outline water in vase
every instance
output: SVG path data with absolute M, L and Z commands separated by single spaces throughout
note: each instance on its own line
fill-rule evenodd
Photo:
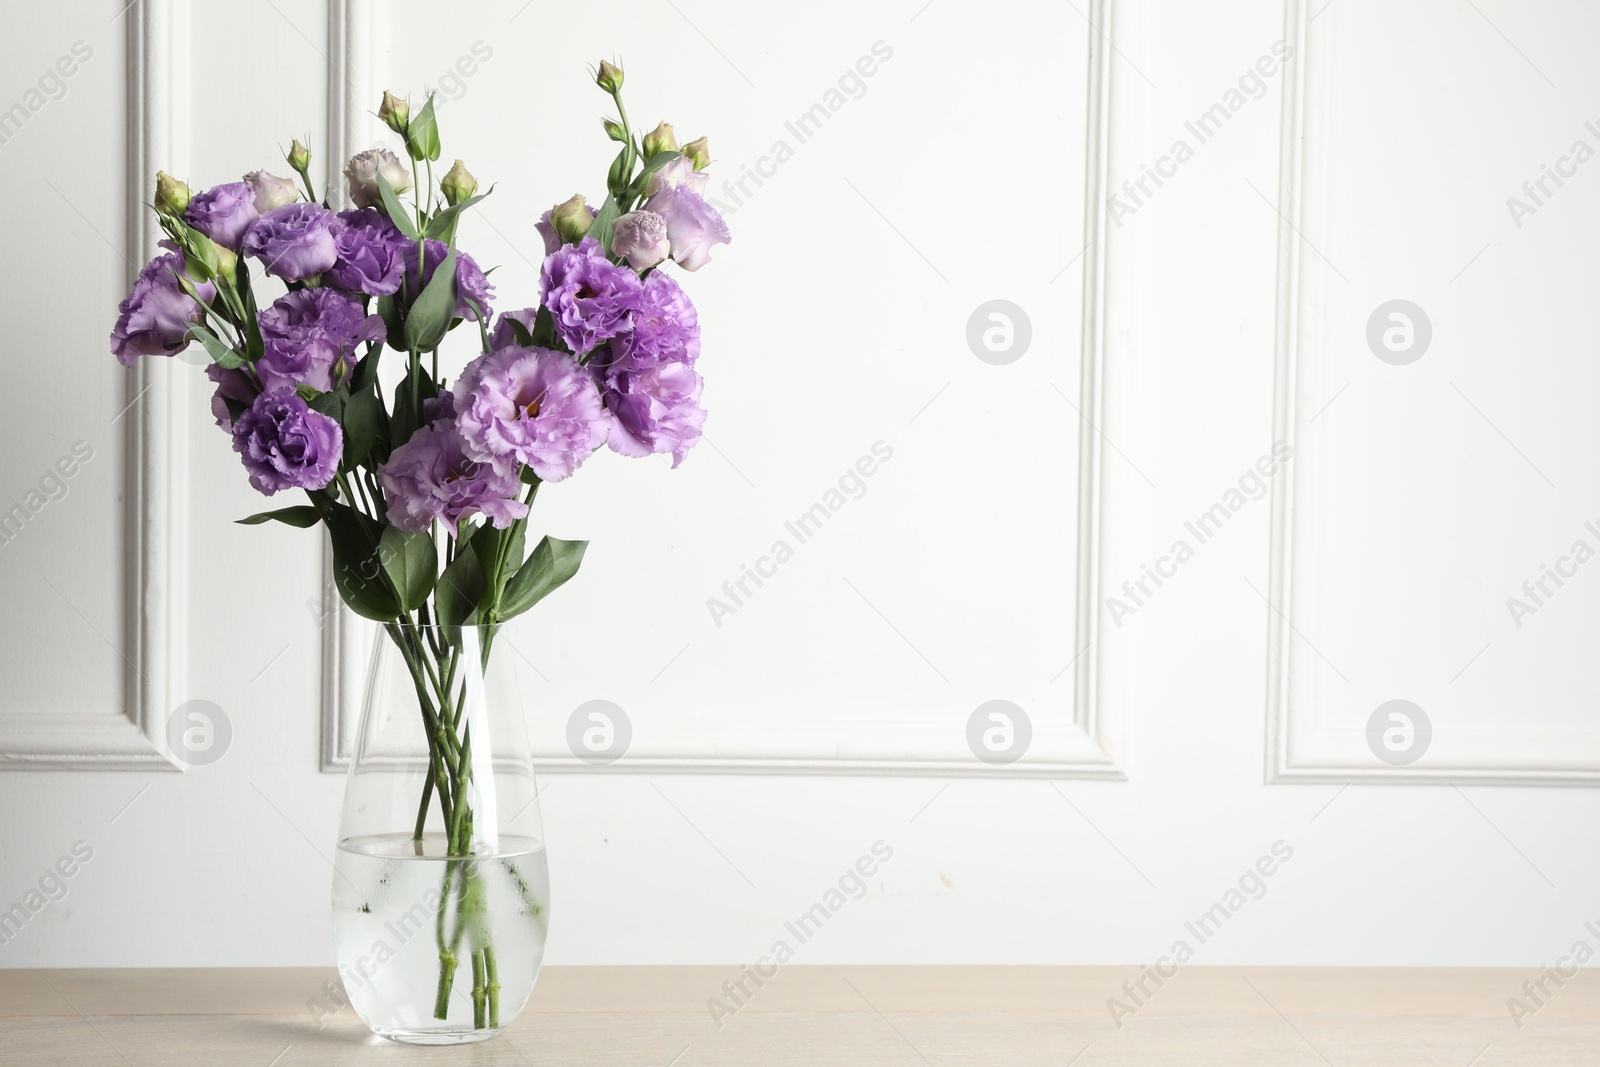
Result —
M 445 1043 L 489 1037 L 521 1010 L 531 992 L 542 962 L 548 922 L 549 878 L 543 843 L 529 838 L 501 838 L 495 854 L 448 859 L 443 833 L 427 833 L 419 843 L 408 832 L 351 838 L 339 843 L 333 883 L 333 916 L 338 967 L 353 1008 L 377 1034 L 408 1041 Z

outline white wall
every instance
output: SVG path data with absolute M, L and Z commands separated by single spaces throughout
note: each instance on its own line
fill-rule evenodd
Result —
M 1504 201 L 1586 132 L 1595 16 L 1556 4 L 1263 0 L 1215 5 L 975 3 L 626 5 L 602 32 L 592 15 L 507 0 L 440 17 L 436 5 L 290 2 L 239 12 L 144 0 L 14 15 L 0 105 L 16 100 L 78 39 L 94 57 L 0 149 L 0 194 L 15 205 L 4 283 L 7 376 L 26 397 L 1 424 L 0 505 L 19 500 L 77 439 L 95 458 L 0 551 L 7 689 L 0 706 L 0 901 L 18 901 L 80 839 L 94 855 L 0 952 L 0 966 L 329 962 L 327 888 L 351 690 L 353 630 L 322 626 L 321 549 L 313 535 L 231 525 L 259 505 L 206 413 L 199 369 L 177 360 L 131 379 L 104 352 L 113 309 L 152 238 L 128 210 L 160 166 L 207 185 L 266 164 L 297 134 L 329 161 L 372 140 L 376 90 L 442 87 L 445 151 L 500 187 L 462 236 L 508 301 L 532 290 L 536 214 L 597 179 L 608 159 L 584 65 L 620 53 L 634 118 L 711 136 L 719 183 L 789 141 L 795 152 L 749 197 L 722 193 L 736 240 L 688 284 L 706 323 L 707 444 L 676 472 L 604 456 L 541 501 L 551 531 L 593 540 L 585 574 L 522 627 L 530 726 L 553 771 L 545 808 L 556 899 L 552 963 L 752 961 L 878 839 L 896 850 L 871 889 L 801 950 L 801 962 L 1122 962 L 1156 959 L 1280 840 L 1294 853 L 1196 956 L 1203 963 L 1540 964 L 1582 936 L 1600 869 L 1570 830 L 1594 822 L 1600 759 L 1590 696 L 1600 591 L 1585 567 L 1518 628 L 1505 603 L 1600 518 L 1592 480 L 1594 375 L 1586 326 L 1598 170 L 1585 166 L 1518 228 Z M 865 491 L 719 628 L 705 605 L 879 439 L 895 450 Z M 635 745 L 615 769 L 581 771 L 562 741 L 569 712 L 594 697 L 628 709 Z M 176 773 L 159 753 L 168 714 L 189 699 L 218 704 L 234 731 L 222 761 Z M 1404 768 L 1381 763 L 1363 741 L 1369 714 L 1392 697 L 1417 701 L 1434 728 L 1429 754 Z M 967 751 L 968 716 L 990 698 L 1023 705 L 1035 736 L 1021 763 L 990 769 Z M 1400 297 L 1427 309 L 1433 344 L 1415 364 L 1382 363 L 1364 339 L 1373 308 Z M 1005 367 L 979 361 L 965 340 L 973 309 L 1000 298 L 1026 309 L 1032 345 Z M 1203 546 L 1185 530 L 1281 440 L 1294 457 Z M 785 129 L 881 40 L 893 54 L 805 145 Z M 1203 145 L 1187 128 L 1283 40 L 1296 51 Z M 1182 538 L 1197 550 L 1131 615 L 1108 600 Z M 1195 151 L 1149 198 L 1105 200 L 1183 138 Z M 472 75 L 440 82 L 464 55 Z

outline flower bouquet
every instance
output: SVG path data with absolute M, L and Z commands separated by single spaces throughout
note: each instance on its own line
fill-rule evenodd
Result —
M 537 305 L 493 314 L 494 289 L 474 259 L 457 245 L 458 226 L 486 193 L 459 160 L 435 182 L 440 136 L 431 97 L 417 112 L 386 92 L 378 116 L 401 140 L 406 158 L 381 148 L 360 152 L 343 168 L 350 210 L 317 195 L 308 150 L 296 140 L 285 157 L 304 188 L 261 170 L 198 193 L 165 174 L 158 175 L 154 207 L 167 239 L 123 302 L 110 342 L 119 362 L 177 353 L 196 340 L 210 357 L 211 411 L 261 494 L 301 490 L 306 500 L 240 520 L 328 528 L 338 592 L 353 611 L 382 625 L 379 653 L 398 656 L 422 727 L 402 832 L 372 817 L 370 795 L 351 801 L 377 724 L 370 695 L 347 796 L 340 848 L 361 854 L 335 880 L 335 927 L 344 897 L 352 915 L 381 911 L 397 890 L 396 859 L 426 858 L 436 878 L 420 899 L 434 937 L 409 938 L 389 955 L 422 958 L 431 970 L 428 993 L 339 959 L 358 1011 L 379 1034 L 410 1040 L 469 1040 L 494 1034 L 522 1004 L 502 1010 L 502 988 L 526 1000 L 543 948 L 540 834 L 512 812 L 532 774 L 525 743 L 490 721 L 483 680 L 499 625 L 526 611 L 576 574 L 587 542 L 543 536 L 529 552 L 524 531 L 539 488 L 568 478 L 602 445 L 629 458 L 671 453 L 674 468 L 698 441 L 704 420 L 697 312 L 667 266 L 696 271 L 730 234 L 704 197 L 707 140 L 679 146 L 668 124 L 636 136 L 621 101 L 622 70 L 602 62 L 595 80 L 617 105 L 603 129 L 619 145 L 598 210 L 577 195 L 547 211 L 535 226 L 544 248 Z M 475 335 L 477 353 L 451 383 L 440 376 L 440 348 L 457 328 Z M 261 308 L 267 277 L 283 282 L 287 291 Z M 497 954 L 497 935 L 519 955 Z M 421 924 L 402 899 L 396 913 Z

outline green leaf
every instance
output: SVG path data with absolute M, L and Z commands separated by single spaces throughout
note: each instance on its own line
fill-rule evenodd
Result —
M 453 245 L 407 313 L 404 328 L 407 351 L 426 351 L 437 347 L 450 327 L 456 303 L 456 252 Z
M 536 345 L 532 332 L 517 319 L 506 317 L 501 320 L 509 324 L 513 335 L 514 344 L 523 347 L 530 347 Z
M 453 242 L 457 220 L 462 212 L 486 198 L 493 190 L 492 186 L 489 191 L 472 197 L 444 209 L 432 218 L 425 232 L 427 238 Z
M 412 217 L 399 200 L 394 189 L 379 169 L 376 174 L 376 179 L 385 212 L 396 226 L 405 236 L 414 241 L 418 239 L 418 230 Z
M 350 393 L 346 386 L 341 386 L 333 391 L 306 397 L 307 403 L 311 409 L 334 419 L 343 425 L 345 407 Z M 302 386 L 308 390 L 312 387 Z
M 390 621 L 402 610 L 384 568 L 379 549 L 384 528 L 347 505 L 336 503 L 329 505 L 326 517 L 334 554 L 334 580 L 342 598 L 359 615 L 379 622 Z
M 586 236 L 596 237 L 604 251 L 609 254 L 613 236 L 613 225 L 620 214 L 616 199 L 609 195 L 592 222 Z
M 437 620 L 440 626 L 451 629 L 477 621 L 477 608 L 484 591 L 484 576 L 477 556 L 470 542 L 461 546 L 455 559 L 442 573 L 434 593 L 434 601 Z
M 485 588 L 484 607 L 492 609 L 499 599 L 508 577 L 522 564 L 525 550 L 525 524 L 518 522 L 503 530 L 497 529 L 486 521 L 472 536 L 471 542 L 485 573 Z
M 536 314 L 534 328 L 532 332 L 532 341 L 535 346 L 547 348 L 556 348 L 556 336 L 553 316 L 548 307 L 542 305 Z
M 371 386 L 376 382 L 379 363 L 383 350 L 381 344 L 373 342 L 369 344 L 367 354 L 358 361 L 349 379 L 349 385 L 353 394 Z
M 362 463 L 380 443 L 387 445 L 386 413 L 374 385 L 351 394 L 344 408 L 344 449 L 341 465 L 346 470 L 353 469 Z M 382 451 L 386 454 L 388 450 L 385 446 Z
M 390 443 L 391 448 L 396 448 L 408 441 L 420 424 L 417 417 L 417 405 L 413 403 L 409 377 L 401 380 L 396 387 L 393 408 L 389 423 Z M 427 373 L 418 376 L 418 394 L 423 401 L 437 397 L 437 384 Z
M 275 521 L 299 528 L 309 528 L 321 521 L 321 516 L 316 508 L 308 505 L 298 505 L 267 512 L 258 513 L 240 520 L 236 520 L 236 524 L 255 525 L 271 521 Z
M 191 329 L 213 360 L 226 369 L 235 369 L 246 363 L 245 358 L 224 344 L 205 327 L 197 323 L 192 323 Z
M 433 589 L 437 572 L 437 553 L 431 534 L 427 531 L 404 531 L 392 526 L 385 526 L 380 539 L 379 556 L 383 567 L 397 593 L 402 610 L 411 611 L 423 604 Z
M 405 338 L 402 319 L 396 297 L 391 294 L 380 296 L 376 302 L 376 312 L 384 322 L 386 329 L 386 340 L 389 346 L 399 352 L 405 352 Z
M 496 613 L 499 619 L 509 619 L 524 612 L 575 575 L 587 548 L 588 541 L 563 541 L 546 536 L 542 538 L 529 557 L 507 583 Z
M 407 125 L 407 145 L 412 158 L 436 161 L 440 158 L 440 143 L 432 96 L 431 94 L 417 115 L 411 117 Z

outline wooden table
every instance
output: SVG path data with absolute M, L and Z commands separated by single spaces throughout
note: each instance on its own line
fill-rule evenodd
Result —
M 754 994 L 718 1027 L 707 1005 L 739 967 L 547 968 L 528 1007 L 506 1034 L 488 1043 L 454 1048 L 403 1047 L 371 1037 L 349 1009 L 318 1019 L 311 1004 L 335 973 L 330 969 L 0 970 L 0 1064 L 78 1067 L 298 1067 L 302 1065 L 658 1065 L 785 1065 L 946 1067 L 1271 1064 L 1478 1067 L 1600 1065 L 1600 978 L 1582 971 L 1535 1004 L 1521 985 L 1540 976 L 1531 970 L 1186 968 L 1159 987 L 1148 977 L 1138 1005 L 1121 985 L 1140 978 L 1140 969 L 1100 967 L 786 967 Z M 1114 996 L 1135 1011 L 1115 1025 L 1106 1001 Z M 1516 1023 L 1506 1001 L 1513 996 L 1536 1010 Z

